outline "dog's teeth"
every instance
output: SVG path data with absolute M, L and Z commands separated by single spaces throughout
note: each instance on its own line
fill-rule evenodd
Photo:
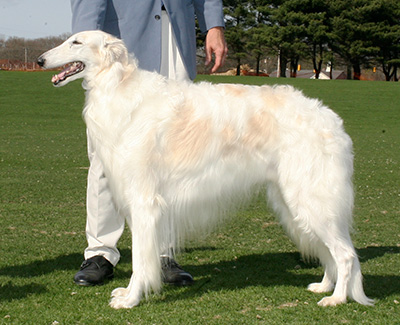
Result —
M 51 80 L 53 83 L 58 81 L 59 79 L 58 75 L 53 75 L 53 76 Z

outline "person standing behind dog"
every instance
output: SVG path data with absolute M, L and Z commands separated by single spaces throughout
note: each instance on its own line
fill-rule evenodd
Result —
M 141 69 L 156 71 L 169 78 L 179 80 L 193 80 L 196 75 L 196 50 L 195 17 L 197 18 L 201 31 L 207 33 L 205 46 L 206 56 L 205 64 L 210 65 L 214 54 L 215 60 L 210 72 L 214 72 L 223 65 L 227 54 L 227 47 L 224 36 L 224 22 L 222 6 L 222 0 L 75 0 L 71 0 L 72 18 L 72 33 L 88 30 L 102 30 L 123 39 L 129 51 L 134 54 Z M 102 166 L 89 140 L 88 142 L 88 153 L 90 164 L 87 189 L 87 213 L 86 234 L 88 245 L 84 254 L 85 259 L 74 278 L 76 284 L 86 286 L 102 284 L 104 280 L 113 278 L 113 269 L 120 259 L 117 243 L 124 230 L 124 216 L 119 216 L 115 208 Z M 186 272 L 169 256 L 161 256 L 164 282 L 179 285 L 190 285 L 193 281 L 192 275 Z

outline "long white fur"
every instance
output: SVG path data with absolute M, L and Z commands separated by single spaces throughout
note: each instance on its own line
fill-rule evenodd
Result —
M 168 249 L 176 250 L 187 236 L 205 229 L 216 223 L 236 201 L 249 194 L 255 185 L 268 184 L 268 199 L 288 234 L 305 256 L 317 257 L 326 270 L 322 282 L 310 284 L 308 289 L 314 292 L 327 292 L 334 289 L 333 294 L 322 299 L 318 304 L 324 306 L 346 303 L 347 296 L 363 305 L 370 305 L 374 302 L 364 294 L 360 266 L 349 232 L 352 221 L 353 195 L 352 181 L 353 165 L 352 142 L 344 130 L 342 120 L 332 111 L 317 100 L 307 98 L 300 92 L 289 86 L 261 87 L 241 85 L 177 82 L 138 68 L 135 59 L 129 56 L 123 42 L 99 30 L 75 34 L 61 45 L 41 55 L 45 68 L 53 68 L 75 61 L 82 61 L 86 67 L 84 71 L 61 82 L 59 87 L 77 78 L 84 78 L 83 86 L 86 90 L 86 102 L 83 114 L 90 137 L 103 164 L 116 205 L 126 218 L 132 232 L 132 276 L 128 287 L 115 289 L 110 304 L 113 308 L 128 308 L 138 305 L 143 295 L 161 289 L 160 253 Z

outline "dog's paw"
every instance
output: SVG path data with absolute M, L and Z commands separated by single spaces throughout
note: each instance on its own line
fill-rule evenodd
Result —
M 330 297 L 325 297 L 321 300 L 318 303 L 318 305 L 323 307 L 330 306 L 335 306 L 337 305 L 346 303 L 346 297 L 342 298 L 343 297 L 328 296 Z
M 128 294 L 128 290 L 127 288 L 119 287 L 121 288 L 117 288 L 112 291 L 111 296 L 112 297 L 118 298 L 119 297 L 126 297 Z
M 307 290 L 308 290 L 315 293 L 323 293 L 333 291 L 331 290 L 335 287 L 334 286 L 330 284 L 318 283 L 312 283 L 308 285 Z
M 117 309 L 128 309 L 138 305 L 140 301 L 140 299 L 131 299 L 128 297 L 115 297 L 113 298 L 112 298 L 109 304 L 112 308 Z

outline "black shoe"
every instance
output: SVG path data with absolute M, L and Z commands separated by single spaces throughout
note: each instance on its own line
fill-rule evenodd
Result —
M 74 282 L 78 285 L 83 286 L 89 286 L 100 285 L 104 283 L 104 280 L 113 278 L 114 274 L 113 273 L 113 266 L 107 259 L 102 256 L 95 256 L 91 258 L 84 261 L 81 266 L 79 271 L 75 274 L 74 278 Z
M 183 270 L 175 260 L 166 256 L 161 256 L 161 263 L 163 275 L 163 279 L 164 283 L 180 286 L 187 286 L 192 285 L 194 281 L 192 276 L 187 272 Z

